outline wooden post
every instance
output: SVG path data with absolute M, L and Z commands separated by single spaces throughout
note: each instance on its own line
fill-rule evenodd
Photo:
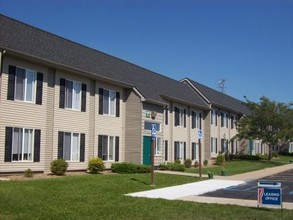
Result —
M 155 148 L 156 138 L 152 138 L 152 143 L 151 158 L 151 186 L 155 186 L 154 181 L 154 156 Z
M 201 146 L 201 139 L 198 139 L 199 149 L 199 176 L 200 180 L 202 177 L 202 161 Z

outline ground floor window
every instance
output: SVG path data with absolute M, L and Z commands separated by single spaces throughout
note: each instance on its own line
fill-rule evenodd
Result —
M 191 159 L 194 160 L 198 160 L 199 159 L 198 144 L 194 142 L 192 144 L 192 155 Z
M 68 161 L 77 162 L 84 162 L 85 152 L 85 134 L 81 133 L 71 132 L 58 132 L 58 159 L 63 159 Z
M 12 161 L 32 161 L 33 149 L 33 129 L 17 128 L 13 128 L 13 135 L 12 154 Z
M 175 141 L 174 146 L 175 144 L 174 151 L 175 151 L 174 154 L 174 160 L 185 160 L 186 156 L 186 142 L 183 142 Z
M 217 154 L 217 138 L 212 137 L 211 140 L 211 153 Z
M 158 138 L 157 136 L 156 140 L 156 144 L 155 155 L 158 156 L 162 154 L 162 143 L 161 138 Z
M 289 144 L 289 153 L 293 153 L 293 142 L 292 142 L 290 143 Z
M 98 157 L 105 161 L 118 161 L 119 159 L 119 137 L 115 136 L 101 135 L 99 135 L 98 139 Z

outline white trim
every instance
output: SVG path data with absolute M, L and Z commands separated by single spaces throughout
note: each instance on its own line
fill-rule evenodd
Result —
M 146 101 L 146 98 L 141 94 L 143 93 L 140 93 L 138 89 L 135 87 L 133 87 L 133 89 L 139 96 L 141 100 L 142 101 Z

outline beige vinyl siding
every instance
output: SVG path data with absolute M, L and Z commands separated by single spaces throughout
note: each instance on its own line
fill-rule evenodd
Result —
M 128 162 L 139 163 L 143 162 L 142 161 L 142 134 L 141 129 L 142 113 L 141 115 L 142 109 L 142 105 L 140 97 L 132 90 L 128 89 L 130 90 L 125 90 L 125 142 L 124 153 L 125 151 L 124 160 Z
M 159 164 L 163 162 L 164 158 L 164 147 L 163 143 L 164 125 L 164 107 L 162 106 L 157 105 L 149 103 L 143 102 L 142 120 L 141 125 L 142 132 L 143 136 L 151 136 L 151 131 L 149 130 L 145 130 L 144 128 L 146 120 L 148 122 L 160 124 L 160 131 L 156 132 L 156 137 L 161 138 L 161 146 L 162 152 L 161 150 L 161 155 L 155 155 L 155 164 Z M 150 113 L 154 112 L 156 115 L 154 119 L 150 116 L 149 119 L 146 115 L 147 111 L 152 112 Z M 143 146 L 143 139 L 141 145 Z
M 57 70 L 56 73 L 55 97 L 54 108 L 54 129 L 53 152 L 53 159 L 57 159 L 58 151 L 58 132 L 60 131 L 64 132 L 85 133 L 85 162 L 74 162 L 68 161 L 69 166 L 67 170 L 73 170 L 86 169 L 88 160 L 89 141 L 89 137 L 90 131 L 89 133 L 90 99 L 89 91 L 90 85 L 90 80 L 84 77 L 67 72 Z M 87 84 L 86 101 L 86 112 L 82 112 L 77 110 L 63 108 L 59 108 L 60 84 L 60 78 L 64 78 L 68 80 L 78 81 L 78 82 Z
M 202 148 L 203 156 L 203 160 L 205 160 L 205 159 L 209 161 L 211 158 L 211 134 L 210 136 L 211 130 L 211 112 L 209 111 L 205 111 L 203 114 L 203 125 L 204 123 L 203 132 L 203 141 Z
M 0 120 L 0 172 L 12 172 L 23 171 L 29 168 L 35 171 L 43 171 L 44 169 L 45 150 L 46 142 L 46 128 L 47 104 L 46 106 L 47 98 L 47 75 L 48 69 L 45 67 L 39 65 L 26 62 L 6 55 L 4 61 L 3 66 L 3 70 L 1 86 L 1 97 Z M 19 162 L 15 161 L 11 162 L 4 162 L 5 144 L 5 129 L 7 126 L 11 127 L 15 127 L 33 129 L 41 129 L 40 157 L 40 162 Z M 23 68 L 32 70 L 43 73 L 43 82 L 42 105 L 38 105 L 22 101 L 14 100 L 16 101 L 7 100 L 8 72 L 9 65 L 11 65 Z
M 119 159 L 120 161 L 123 157 L 122 153 L 124 140 L 123 139 L 124 130 L 123 125 L 123 120 L 125 113 L 125 109 L 123 99 L 123 89 L 120 87 L 106 83 L 100 82 L 101 81 L 96 81 L 96 85 L 95 89 L 96 93 L 95 100 L 95 104 L 96 108 L 95 113 L 96 113 L 95 132 L 94 156 L 98 156 L 98 135 L 117 136 L 119 137 Z M 118 117 L 110 115 L 100 115 L 99 112 L 99 88 L 102 88 L 106 90 L 112 90 L 120 93 L 120 116 Z M 110 168 L 111 164 L 111 162 L 109 162 L 105 161 L 105 164 L 106 168 Z
M 89 129 L 88 144 L 88 148 L 89 150 L 88 155 L 85 155 L 85 158 L 88 157 L 88 159 L 95 157 L 96 139 L 97 141 L 96 134 L 96 111 L 98 111 L 97 105 L 96 102 L 96 82 L 95 80 L 91 80 L 90 82 L 90 86 L 88 90 L 90 94 L 89 99 L 89 106 L 90 106 L 88 110 L 89 112 Z

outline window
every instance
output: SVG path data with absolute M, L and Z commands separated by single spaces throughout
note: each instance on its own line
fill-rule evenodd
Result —
M 80 157 L 80 148 L 79 137 L 79 133 L 76 133 L 64 132 L 63 152 L 63 158 L 64 160 L 73 161 L 79 161 Z
M 199 155 L 198 152 L 198 145 L 194 142 L 192 142 L 192 158 L 190 159 L 194 160 L 198 160 L 199 157 L 197 156 Z
M 28 70 L 16 67 L 15 82 L 15 99 L 29 102 L 35 102 L 35 96 L 36 72 L 31 70 Z
M 102 160 L 107 161 L 118 161 L 119 157 L 119 137 L 103 135 L 99 135 L 98 155 Z
M 191 125 L 192 123 L 192 128 L 195 128 L 202 129 L 202 125 L 201 118 L 202 118 L 201 113 L 199 113 L 192 111 L 191 114 L 192 121 Z
M 161 155 L 162 153 L 162 145 L 161 138 L 156 138 L 156 146 L 155 155 Z
M 32 161 L 33 157 L 33 131 L 32 129 L 18 128 L 13 128 L 13 133 L 12 152 L 12 161 Z
M 184 160 L 186 156 L 185 157 L 186 153 L 186 142 L 182 142 L 176 141 L 175 144 L 175 149 L 174 160 Z
M 211 112 L 211 124 L 217 126 L 217 114 L 218 116 L 217 110 L 212 109 Z
M 217 138 L 211 137 L 211 153 L 217 153 Z
M 68 108 L 78 110 L 82 109 L 81 108 L 81 83 L 79 82 L 68 80 L 66 80 L 65 85 L 65 107 Z
M 161 124 L 152 122 L 146 121 L 145 120 L 144 129 L 147 130 L 152 130 L 152 124 L 156 124 L 156 131 L 160 131 L 160 125 Z
M 120 113 L 120 93 L 115 91 L 103 89 L 104 88 L 99 88 L 99 114 L 102 115 L 109 115 L 119 117 Z
M 229 118 L 228 113 L 221 112 L 221 127 L 229 128 L 228 127 L 228 120 Z
M 186 110 L 182 108 L 179 108 L 175 107 L 175 126 L 182 126 L 186 127 Z
M 228 145 L 227 147 L 228 140 L 226 139 L 221 139 L 221 153 L 227 153 L 228 151 Z
M 289 144 L 289 153 L 293 153 L 293 142 L 292 142 L 290 143 Z
M 62 159 L 74 162 L 84 162 L 85 152 L 85 134 L 83 133 L 65 132 L 59 131 L 58 134 L 58 159 Z
M 231 140 L 231 149 L 232 153 L 231 151 L 232 154 L 237 154 L 237 142 L 238 144 L 237 140 L 233 140 L 232 142 Z

